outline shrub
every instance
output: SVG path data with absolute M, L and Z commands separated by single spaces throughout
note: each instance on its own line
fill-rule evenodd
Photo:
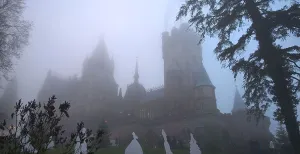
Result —
M 91 139 L 92 131 L 87 128 L 86 135 L 81 132 L 82 128 L 84 128 L 84 122 L 77 123 L 77 132 L 71 133 L 71 137 L 66 137 L 61 120 L 69 117 L 68 111 L 70 107 L 70 103 L 66 102 L 60 104 L 57 112 L 55 105 L 56 97 L 52 96 L 47 103 L 41 104 L 40 102 L 38 103 L 34 100 L 27 103 L 28 104 L 23 104 L 21 100 L 18 101 L 14 107 L 15 111 L 11 114 L 12 124 L 9 125 L 5 119 L 1 124 L 0 122 L 0 128 L 3 132 L 7 132 L 7 134 L 1 138 L 0 146 L 1 154 L 31 154 L 35 153 L 42 154 L 46 153 L 49 149 L 48 147 L 51 141 L 50 138 L 55 144 L 55 149 L 60 149 L 55 151 L 55 153 L 68 154 L 74 154 L 74 146 L 76 143 L 76 137 L 79 136 L 80 141 L 82 144 L 85 140 L 88 144 L 88 153 L 91 154 L 97 150 L 102 138 L 103 130 L 97 130 L 93 138 Z

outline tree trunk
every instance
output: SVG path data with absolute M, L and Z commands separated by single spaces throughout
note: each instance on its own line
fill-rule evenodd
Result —
M 294 104 L 294 100 L 293 96 L 292 91 L 288 86 L 289 82 L 286 79 L 290 77 L 285 72 L 283 65 L 284 65 L 284 60 L 277 49 L 273 44 L 274 40 L 273 40 L 271 31 L 268 25 L 268 21 L 265 20 L 261 14 L 254 1 L 252 0 L 244 0 L 246 8 L 251 19 L 252 20 L 256 35 L 256 38 L 259 44 L 259 48 L 261 55 L 262 59 L 265 61 L 267 69 L 268 74 L 274 83 L 274 89 L 275 95 L 278 100 L 278 105 L 283 116 L 286 127 L 290 141 L 296 154 L 300 154 L 300 139 L 299 128 L 295 112 Z

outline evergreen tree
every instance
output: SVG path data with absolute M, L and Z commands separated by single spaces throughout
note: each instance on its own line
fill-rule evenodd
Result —
M 277 10 L 271 7 L 273 4 L 279 2 L 274 0 L 187 0 L 181 7 L 176 20 L 178 20 L 190 13 L 189 23 L 195 26 L 196 31 L 200 34 L 200 42 L 203 41 L 206 35 L 212 37 L 216 36 L 220 39 L 214 52 L 215 52 L 219 60 L 233 71 L 235 79 L 238 73 L 244 74 L 244 82 L 245 92 L 244 97 L 249 108 L 249 113 L 256 115 L 257 119 L 263 116 L 268 107 L 273 103 L 278 107 L 274 114 L 275 118 L 285 124 L 290 140 L 297 154 L 300 154 L 300 136 L 296 116 L 297 111 L 296 107 L 299 101 L 296 95 L 300 90 L 300 75 L 298 62 L 300 58 L 300 46 L 295 45 L 285 48 L 278 44 L 280 40 L 284 40 L 289 36 L 300 37 L 300 5 L 299 0 L 285 1 L 287 5 Z M 258 44 L 258 48 L 249 55 L 243 54 L 247 46 L 251 40 L 255 40 Z M 240 32 L 244 29 L 248 29 L 240 36 L 235 32 Z M 238 38 L 237 42 L 232 40 L 233 36 Z
M 111 142 L 110 144 L 110 132 L 108 126 L 107 121 L 103 119 L 100 124 L 99 129 L 103 131 L 102 140 L 100 144 L 101 149 L 102 148 L 105 148 L 109 146 L 110 146 Z
M 275 148 L 281 152 L 279 153 L 286 154 L 291 153 L 292 150 L 291 147 L 289 140 L 288 135 L 285 128 L 284 128 L 282 124 L 280 124 L 277 129 L 276 131 L 275 142 Z
M 282 124 L 280 124 L 277 129 L 276 132 L 276 137 L 275 135 L 276 143 L 275 141 L 276 145 L 277 147 L 277 145 L 288 144 L 289 142 L 288 135 L 285 129 Z
M 170 144 L 172 149 L 174 149 L 178 148 L 177 144 L 177 140 L 175 136 L 173 136 L 171 141 Z
M 151 130 L 148 130 L 144 137 L 147 141 L 146 141 L 148 146 L 152 148 L 154 148 L 157 144 L 158 140 L 159 142 L 159 137 L 154 131 L 150 129 Z
M 184 148 L 183 141 L 181 140 L 179 140 L 179 146 L 180 148 Z
M 162 136 L 160 136 L 158 142 L 157 141 L 158 148 L 164 148 L 164 140 Z

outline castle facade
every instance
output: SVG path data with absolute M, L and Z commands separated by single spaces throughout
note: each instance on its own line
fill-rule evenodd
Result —
M 50 70 L 38 95 L 38 100 L 43 101 L 54 94 L 61 100 L 65 100 L 71 103 L 70 119 L 65 124 L 71 128 L 75 128 L 76 122 L 83 121 L 91 128 L 97 128 L 101 120 L 105 118 L 111 131 L 111 137 L 126 140 L 126 136 L 131 140 L 131 133 L 134 131 L 139 137 L 159 135 L 163 128 L 169 136 L 175 136 L 182 139 L 188 141 L 189 136 L 189 132 L 193 132 L 197 137 L 203 135 L 208 131 L 215 130 L 215 134 L 227 132 L 233 137 L 254 140 L 263 140 L 266 144 L 270 139 L 271 134 L 269 130 L 270 122 L 269 117 L 261 121 L 257 126 L 255 121 L 250 122 L 246 121 L 245 106 L 243 101 L 237 90 L 234 102 L 234 106 L 231 114 L 221 114 L 217 107 L 215 92 L 215 87 L 212 83 L 202 61 L 202 50 L 198 43 L 198 36 L 192 31 L 188 31 L 188 24 L 183 24 L 178 28 L 173 28 L 171 32 L 162 32 L 162 57 L 164 61 L 164 86 L 159 87 L 147 91 L 139 80 L 138 62 L 137 61 L 132 83 L 128 85 L 124 95 L 116 82 L 114 78 L 114 60 L 109 55 L 104 40 L 100 40 L 91 57 L 85 59 L 83 66 L 81 77 L 71 77 L 68 79 L 62 79 L 54 75 Z

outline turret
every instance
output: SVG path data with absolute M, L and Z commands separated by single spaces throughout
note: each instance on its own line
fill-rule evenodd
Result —
M 202 52 L 200 47 L 198 43 L 199 38 L 194 36 L 196 36 L 194 31 L 188 31 L 186 24 L 182 24 L 179 28 L 172 28 L 170 35 L 167 31 L 162 33 L 162 51 L 164 63 L 164 77 L 165 93 L 166 97 L 188 97 L 193 94 L 194 82 L 196 76 L 193 75 L 198 72 L 199 72 L 202 59 Z
M 122 100 L 123 99 L 122 92 L 122 88 L 120 88 L 119 91 L 118 97 Z
M 167 53 L 168 47 L 168 43 L 169 39 L 170 35 L 169 37 L 169 32 L 163 32 L 162 35 L 162 56 L 164 60 L 165 56 L 166 51 Z
M 138 82 L 139 78 L 138 67 L 138 61 L 136 60 L 135 72 L 134 77 L 134 82 L 138 83 L 139 81 Z
M 138 67 L 138 63 L 136 59 L 136 61 L 135 72 L 133 78 L 134 76 L 134 80 L 132 84 L 128 85 L 125 94 L 124 99 L 130 103 L 139 103 L 144 99 L 146 95 L 146 91 L 143 85 L 139 83 L 139 78 Z
M 105 42 L 103 38 L 101 38 L 96 46 L 96 47 L 92 53 L 92 55 L 84 61 L 84 63 L 82 73 L 82 79 L 81 77 L 84 86 L 87 90 L 86 93 L 91 96 L 90 97 L 91 99 L 98 100 L 104 100 L 105 97 L 105 101 L 108 102 L 117 98 L 118 96 L 118 86 L 115 80 L 114 75 L 114 62 L 113 58 L 110 58 L 108 52 Z
M 201 64 L 200 71 L 197 75 L 197 79 L 195 82 L 194 99 L 195 97 L 195 108 L 197 112 L 201 113 L 205 111 L 210 112 L 216 112 L 217 110 L 216 100 L 215 93 L 215 87 L 212 83 L 203 65 L 204 64 Z
M 246 107 L 245 103 L 240 94 L 237 88 L 236 88 L 234 100 L 233 106 L 232 113 L 239 111 L 243 111 L 247 108 Z
M 49 69 L 47 73 L 47 77 L 50 77 L 52 73 L 51 69 Z
M 113 58 L 110 58 L 108 53 L 106 45 L 104 39 L 102 39 L 104 38 L 100 39 L 96 47 L 92 53 L 91 57 L 85 59 L 83 65 L 83 70 L 82 74 L 84 77 L 88 74 L 96 76 L 107 73 L 108 74 L 111 76 L 113 76 L 114 70 L 114 62 Z
M 110 61 L 111 71 L 114 75 L 114 66 L 115 68 L 114 63 L 114 57 L 112 57 Z

